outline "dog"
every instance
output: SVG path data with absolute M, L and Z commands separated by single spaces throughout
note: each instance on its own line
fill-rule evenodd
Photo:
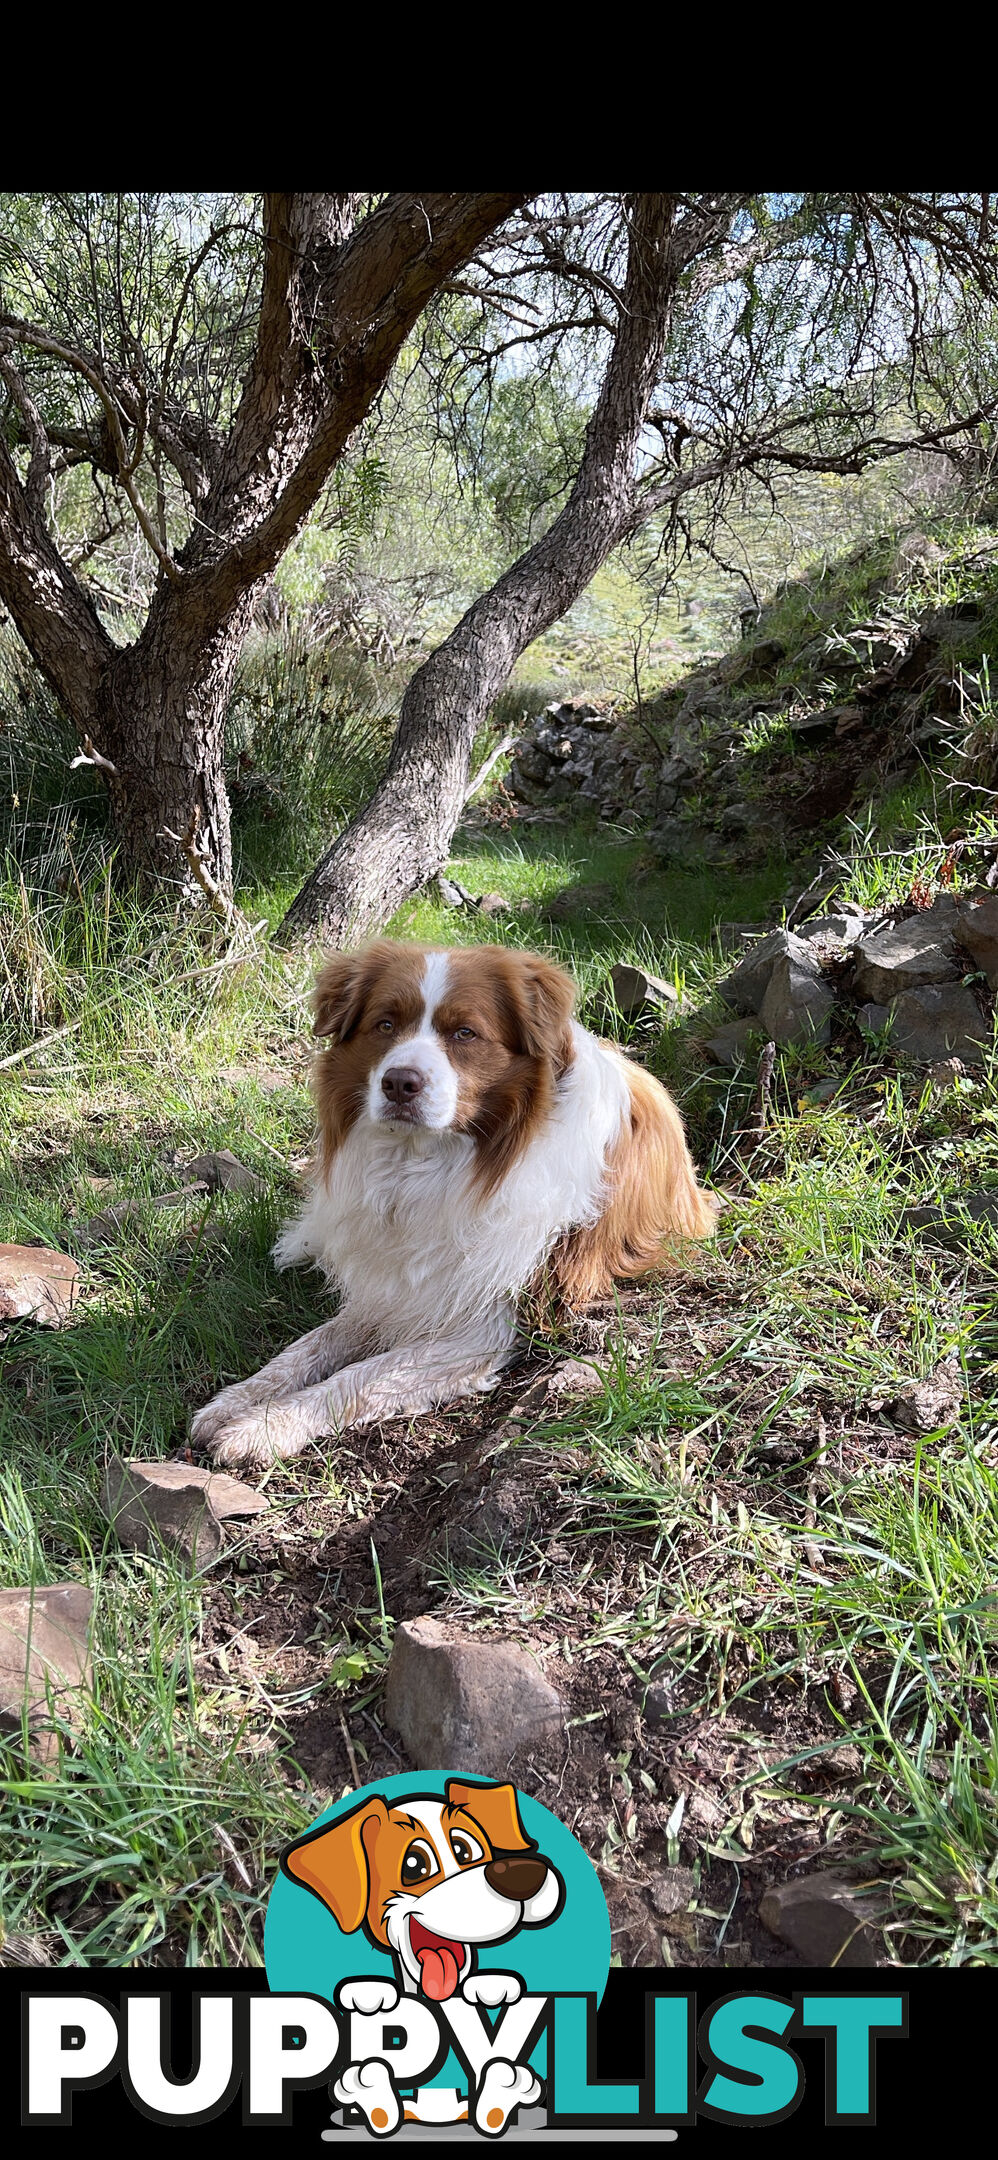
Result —
M 390 2015 L 403 1995 L 445 2004 L 459 1995 L 462 2002 L 492 2009 L 519 2001 L 523 1984 L 516 1973 L 475 1971 L 478 1948 L 507 1941 L 522 1929 L 549 1925 L 562 1910 L 566 1890 L 559 1874 L 523 1830 L 513 1785 L 473 1785 L 448 1777 L 444 1796 L 408 1796 L 404 1806 L 390 1806 L 378 1794 L 289 1847 L 281 1856 L 282 1872 L 322 1900 L 344 1934 L 363 1933 L 378 1950 L 392 1954 L 397 1984 L 363 1978 L 340 1983 L 335 1999 L 346 2013 Z M 523 2064 L 493 2055 L 466 2103 L 455 2093 L 427 2087 L 404 2102 L 385 2065 L 370 2060 L 347 2063 L 333 2086 L 342 2105 L 361 2108 L 374 2132 L 388 2134 L 402 2121 L 465 2120 L 470 2109 L 477 2127 L 495 2134 L 515 2108 L 539 2098 L 541 2084 Z
M 574 985 L 564 972 L 541 956 L 502 947 L 439 950 L 381 940 L 355 953 L 330 957 L 317 977 L 313 1031 L 324 1045 L 314 1067 L 320 1143 L 307 1200 L 274 1249 L 278 1266 L 314 1262 L 341 1294 L 337 1315 L 271 1360 L 254 1378 L 226 1388 L 192 1420 L 192 1437 L 222 1464 L 263 1466 L 327 1435 L 425 1411 L 440 1403 L 494 1388 L 513 1350 L 517 1300 L 541 1285 L 568 1311 L 608 1294 L 615 1279 L 639 1276 L 666 1264 L 678 1241 L 711 1234 L 718 1204 L 698 1183 L 678 1109 L 661 1083 L 573 1019 Z

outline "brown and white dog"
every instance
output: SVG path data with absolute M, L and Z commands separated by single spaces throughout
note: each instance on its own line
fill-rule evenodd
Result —
M 342 1429 L 425 1412 L 438 1403 L 493 1388 L 512 1351 L 517 1297 L 544 1281 L 570 1310 L 608 1293 L 615 1278 L 637 1276 L 664 1265 L 677 1241 L 711 1234 L 717 1203 L 698 1185 L 677 1107 L 657 1080 L 573 1020 L 574 987 L 567 975 L 542 957 L 498 947 L 439 950 L 383 941 L 327 960 L 316 985 L 314 1032 L 328 1045 L 315 1064 L 320 1143 L 308 1200 L 275 1247 L 278 1266 L 314 1261 L 341 1294 L 337 1316 L 278 1355 L 249 1381 L 227 1388 L 193 1418 L 192 1436 L 224 1464 L 264 1464 Z
M 335 1993 L 339 2010 L 362 2020 L 391 2015 L 402 1995 L 492 2010 L 520 2002 L 523 1984 L 516 1972 L 476 1970 L 478 1948 L 506 1942 L 521 1929 L 545 1926 L 557 1917 L 565 1900 L 562 1879 L 522 1828 L 515 1789 L 510 1784 L 470 1785 L 449 1777 L 443 1795 L 407 1795 L 405 1805 L 393 1806 L 377 1795 L 288 1848 L 281 1857 L 282 1872 L 321 1899 L 345 1934 L 363 1933 L 376 1948 L 393 1956 L 397 1983 L 362 1977 L 341 1982 Z M 346 2062 L 334 2084 L 334 2096 L 346 2107 L 360 2109 L 375 2135 L 390 2135 L 403 2120 L 426 2123 L 471 2120 L 487 2135 L 500 2133 L 515 2110 L 540 2098 L 541 2083 L 526 2064 L 504 2053 L 500 2039 L 463 2101 L 457 2091 L 425 2088 L 404 2099 L 387 2064 L 367 2057 Z

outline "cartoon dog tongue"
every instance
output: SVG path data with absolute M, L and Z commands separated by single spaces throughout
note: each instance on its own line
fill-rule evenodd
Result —
M 432 2000 L 444 2001 L 454 1994 L 457 1987 L 465 1954 L 463 1945 L 437 1936 L 415 1919 L 410 1922 L 410 1939 L 412 1948 L 420 1967 L 422 1991 Z

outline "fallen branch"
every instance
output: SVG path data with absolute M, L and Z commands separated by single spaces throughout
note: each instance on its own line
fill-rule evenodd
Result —
M 82 1017 L 60 1027 L 0 1060 L 0 1071 L 8 1069 L 78 1030 L 82 1023 Z
M 199 812 L 196 807 L 192 813 L 186 833 L 182 837 L 168 828 L 163 828 L 163 836 L 175 842 L 180 849 L 196 882 L 205 894 L 212 911 L 223 921 L 230 932 L 250 935 L 254 934 L 246 917 L 224 893 L 210 872 L 204 852 L 197 839 Z

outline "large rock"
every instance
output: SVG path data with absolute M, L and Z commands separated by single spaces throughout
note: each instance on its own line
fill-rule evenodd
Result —
M 79 1272 L 76 1262 L 66 1254 L 41 1247 L 26 1247 L 0 1244 L 0 1321 L 25 1318 L 34 1320 L 39 1325 L 58 1328 L 64 1324 L 76 1298 Z
M 892 1006 L 891 1047 L 919 1062 L 931 1063 L 954 1054 L 968 1062 L 981 1063 L 990 1031 L 969 989 L 956 981 L 911 989 L 895 999 Z
M 955 912 L 951 904 L 937 906 L 859 939 L 856 949 L 855 990 L 859 998 L 887 1004 L 900 992 L 956 980 L 957 970 L 950 940 L 955 926 Z
M 850 1882 L 829 1872 L 767 1889 L 758 1907 L 761 1921 L 770 1931 L 793 1948 L 804 1963 L 815 1967 L 872 1967 L 879 1962 L 879 1941 L 870 1923 L 870 1907 L 858 1899 Z
M 718 985 L 719 994 L 727 1005 L 739 1013 L 749 1015 L 759 1013 L 778 963 L 791 959 L 799 970 L 820 982 L 820 970 L 817 959 L 804 940 L 791 932 L 781 929 L 769 934 L 752 947 L 728 977 Z
M 399 1732 L 414 1768 L 505 1775 L 518 1751 L 557 1736 L 563 1729 L 566 1715 L 560 1698 L 544 1677 L 534 1657 L 524 1649 L 487 1640 L 465 1638 L 432 1617 L 426 1616 L 405 1623 L 397 1630 L 388 1672 L 384 1713 L 389 1724 Z
M 714 1030 L 710 1037 L 705 1039 L 705 1047 L 715 1063 L 735 1071 L 750 1058 L 752 1041 L 759 1038 L 760 1024 L 756 1016 L 747 1016 L 721 1025 Z
M 946 1198 L 940 1204 L 928 1204 L 907 1209 L 901 1219 L 902 1228 L 925 1234 L 934 1242 L 957 1249 L 968 1244 L 966 1224 L 998 1229 L 998 1190 L 969 1190 Z
M 970 954 L 979 970 L 984 971 L 991 989 L 998 989 L 998 893 L 992 892 L 977 898 L 957 902 L 955 934 L 959 942 Z
M 828 1043 L 835 1001 L 833 993 L 814 968 L 813 962 L 804 965 L 790 952 L 777 959 L 759 1013 L 760 1026 L 767 1038 L 780 1043 Z

